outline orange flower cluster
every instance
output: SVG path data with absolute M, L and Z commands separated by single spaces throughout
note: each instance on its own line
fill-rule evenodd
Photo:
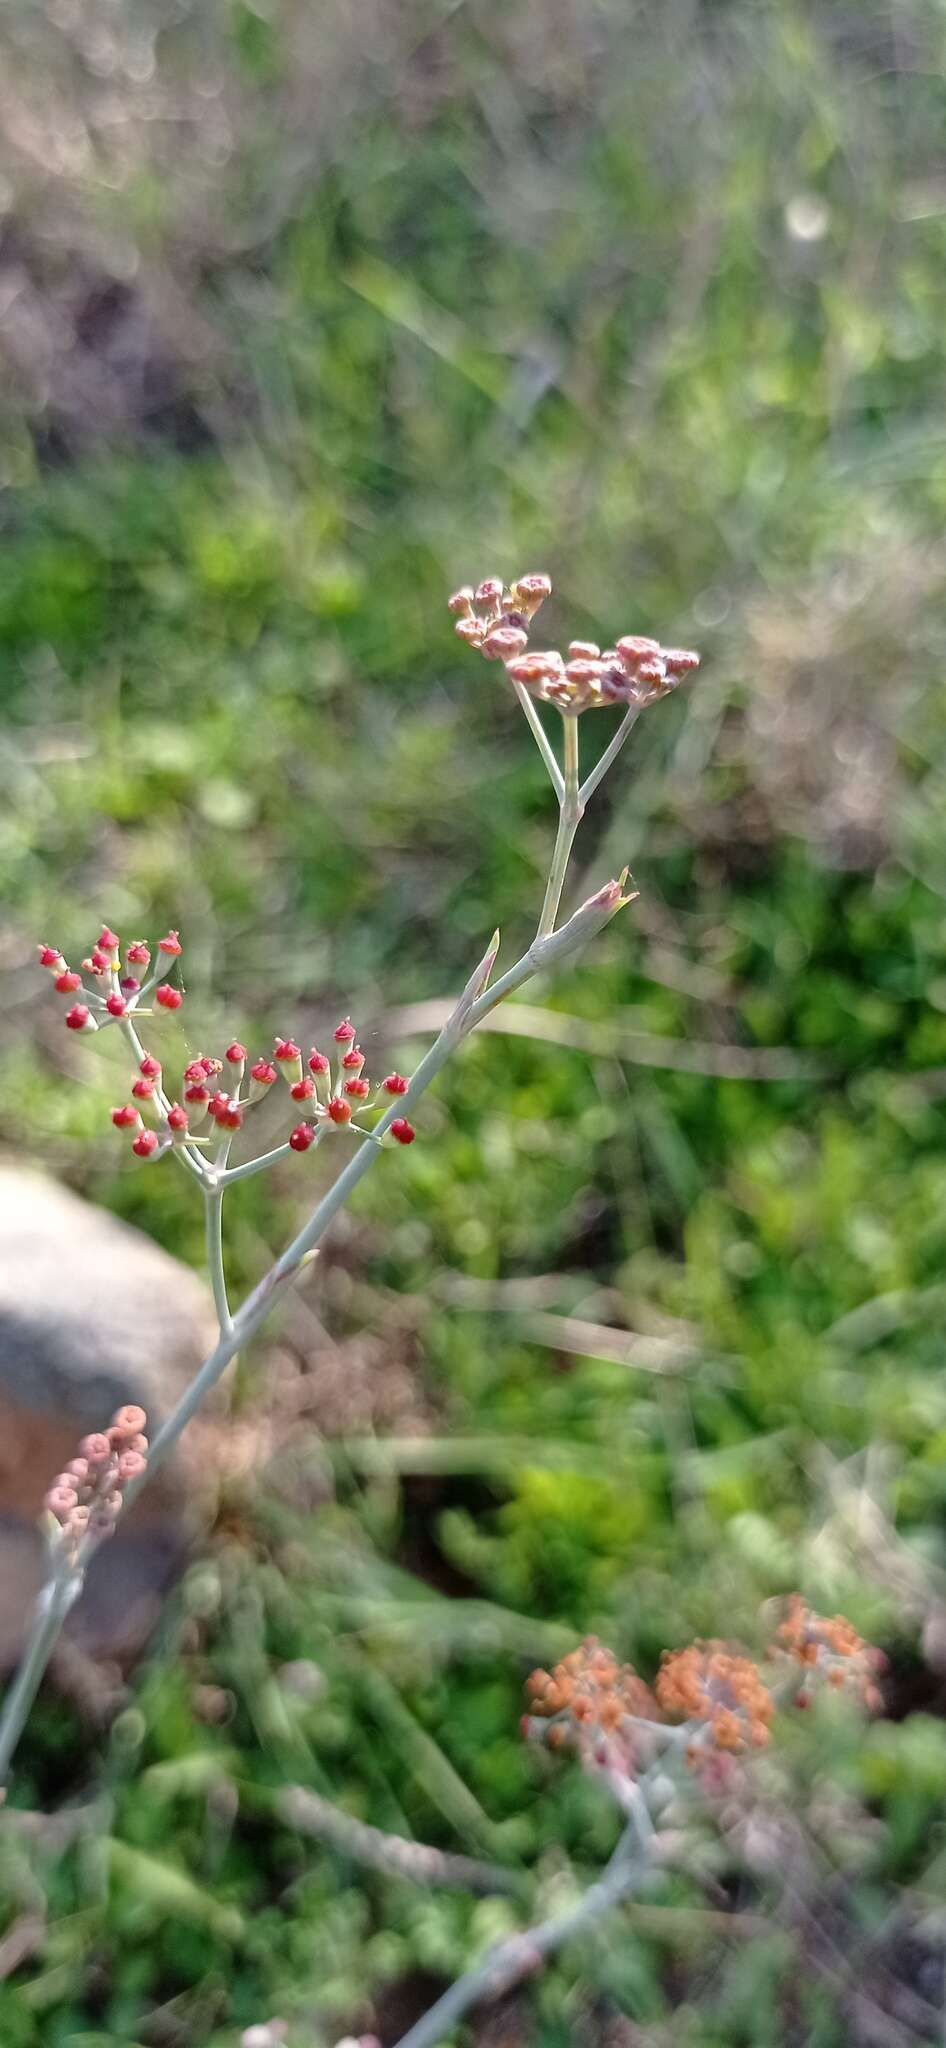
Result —
M 734 1752 L 765 1745 L 769 1739 L 769 1728 L 776 1706 L 753 1661 L 732 1651 L 722 1642 L 711 1641 L 664 1653 L 655 1686 L 658 1704 L 670 1717 L 705 1723 L 708 1740 L 719 1750 Z
M 592 1635 L 557 1664 L 551 1672 L 540 1669 L 531 1673 L 526 1688 L 533 1714 L 548 1724 L 541 1732 L 552 1748 L 571 1746 L 587 1749 L 594 1755 L 598 1739 L 623 1737 L 628 1719 L 660 1721 L 661 1716 L 653 1692 L 629 1664 L 620 1665 L 614 1655 Z M 597 1761 L 618 1761 L 618 1754 L 597 1754 Z M 629 1762 L 631 1752 L 625 1747 L 620 1761 Z
M 663 697 L 699 665 L 699 655 L 688 649 L 663 649 L 657 640 L 628 634 L 603 651 L 595 642 L 570 641 L 566 657 L 556 650 L 529 650 L 528 641 L 532 617 L 552 589 L 547 575 L 523 576 L 506 588 L 498 578 L 488 578 L 474 590 L 470 585 L 452 594 L 448 606 L 457 617 L 456 633 L 490 659 L 502 660 L 511 679 L 537 698 L 555 705 L 564 714 L 577 715 L 588 709 L 618 704 L 641 709 Z
M 876 1711 L 883 1702 L 875 1678 L 885 1665 L 883 1653 L 868 1644 L 843 1616 L 822 1617 L 809 1608 L 798 1593 L 790 1597 L 784 1617 L 776 1632 L 775 1645 L 802 1667 L 805 1675 L 795 1704 L 808 1706 L 818 1680 L 822 1680 L 834 1689 L 851 1691 L 868 1711 Z

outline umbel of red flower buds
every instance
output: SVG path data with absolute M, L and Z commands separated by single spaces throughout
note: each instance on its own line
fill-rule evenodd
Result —
M 160 982 L 157 971 L 146 985 L 139 977 L 149 966 L 152 954 L 144 941 L 134 940 L 125 948 L 125 962 L 122 966 L 120 936 L 105 924 L 88 957 L 81 962 L 81 972 L 69 966 L 56 946 L 42 942 L 38 948 L 40 964 L 51 973 L 56 993 L 68 997 L 81 995 L 63 1014 L 67 1029 L 88 1034 L 110 1024 L 148 1013 L 145 1005 L 152 992 L 156 1006 L 170 1013 L 182 1006 L 182 990 L 169 981 Z M 171 931 L 157 943 L 161 971 L 165 971 L 183 951 L 178 932 Z
M 555 705 L 563 714 L 576 715 L 589 709 L 619 705 L 641 709 L 663 697 L 699 665 L 699 655 L 690 649 L 664 648 L 656 639 L 627 634 L 604 650 L 596 643 L 573 639 L 564 655 L 555 649 L 540 651 L 529 648 L 529 634 L 533 616 L 552 589 L 548 576 L 532 575 L 519 578 L 506 589 L 499 579 L 488 578 L 476 588 L 459 589 L 448 601 L 450 610 L 457 616 L 456 633 L 489 659 L 502 660 L 509 677 L 535 697 Z
M 44 1508 L 55 1526 L 54 1544 L 76 1560 L 81 1546 L 94 1547 L 111 1535 L 122 1510 L 125 1489 L 145 1474 L 148 1450 L 145 1411 L 134 1404 L 120 1408 L 105 1431 L 92 1433 L 81 1439 L 75 1455 L 54 1479 L 44 1498 Z

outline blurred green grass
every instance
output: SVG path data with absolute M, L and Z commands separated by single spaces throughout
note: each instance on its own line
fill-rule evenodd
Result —
M 324 1026 L 351 1007 L 389 1057 L 413 1050 L 384 1020 L 454 988 L 497 920 L 515 947 L 539 896 L 551 829 L 542 772 L 512 701 L 451 635 L 444 593 L 466 577 L 547 568 L 555 582 L 554 633 L 643 630 L 704 649 L 700 680 L 644 721 L 580 843 L 576 889 L 631 860 L 642 899 L 575 974 L 540 995 L 537 1031 L 472 1044 L 423 1114 L 420 1143 L 367 1182 L 314 1301 L 337 1342 L 371 1349 L 364 1379 L 335 1423 L 319 1411 L 264 1484 L 240 1491 L 100 1756 L 52 1699 L 24 1756 L 20 1798 L 100 1786 L 108 1838 L 30 1862 L 11 1838 L 0 1871 L 10 1918 L 41 1894 L 50 1912 L 39 1955 L 0 1988 L 10 2046 L 203 2042 L 230 2048 L 249 2021 L 285 2009 L 305 2044 L 369 2019 L 368 1996 L 452 1973 L 499 1925 L 506 1903 L 423 1896 L 296 1839 L 273 1814 L 273 1788 L 301 1777 L 380 1825 L 554 1869 L 559 1844 L 587 1870 L 610 1845 L 611 1820 L 588 1785 L 523 1753 L 515 1732 L 523 1670 L 590 1626 L 649 1668 L 668 1641 L 755 1625 L 759 1601 L 801 1582 L 883 1639 L 907 1680 L 919 1674 L 914 1618 L 855 1561 L 838 1523 L 841 1481 L 870 1477 L 923 1570 L 942 1570 L 946 1427 L 940 1336 L 946 1204 L 942 1071 L 946 1068 L 946 646 L 942 116 L 946 17 L 939 6 L 590 5 L 482 5 L 312 17 L 306 8 L 30 15 L 8 23 L 8 307 L 0 337 L 13 369 L 0 417 L 2 694 L 0 1134 L 199 1264 L 202 1232 L 184 1176 L 135 1169 L 101 1132 L 120 1069 L 63 1040 L 31 966 L 37 936 L 80 953 L 96 918 L 149 933 L 178 922 L 187 941 L 188 1042 Z M 687 2012 L 670 2021 L 681 1960 L 635 1929 L 579 1960 L 600 2016 L 623 2011 L 662 2044 L 844 2040 L 836 1986 L 813 1986 L 791 2021 L 780 1938 L 689 1962 Z M 917 1715 L 838 1742 L 831 1770 L 887 1822 L 862 1906 L 899 1882 L 940 1897 L 941 1731 Z M 304 1165 L 233 1192 L 233 1275 L 249 1284 L 307 1199 Z M 667 1374 L 549 1344 L 542 1313 L 672 1339 L 688 1356 Z M 536 1990 L 529 2038 L 551 2048 L 575 2037 L 577 1958 Z M 720 1078 L 726 1047 L 792 1052 L 780 1081 Z M 299 1657 L 324 1669 L 327 1694 L 300 1703 L 278 1678 Z M 413 1446 L 392 1420 L 384 1373 L 408 1383 Z M 784 1765 L 807 1792 L 826 1732 Z M 693 1072 L 657 1064 L 641 1033 L 687 1051 Z M 44 349 L 26 354 L 10 305 L 40 322 Z M 224 1729 L 201 1719 L 208 1687 L 229 1701 Z M 614 1026 L 625 1056 L 580 1042 Z M 51 149 L 65 107 L 73 147 Z

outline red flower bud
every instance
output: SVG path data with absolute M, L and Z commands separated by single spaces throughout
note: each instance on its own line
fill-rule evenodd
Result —
M 139 993 L 141 987 L 141 982 L 133 976 L 126 976 L 120 977 L 120 989 L 126 995 Z
M 155 1000 L 160 1006 L 169 1010 L 175 1010 L 181 1006 L 183 999 L 181 991 L 167 982 L 158 986 L 155 992 Z
M 274 1058 L 279 1061 L 288 1063 L 301 1058 L 300 1048 L 290 1039 L 277 1039 L 275 1043 Z
M 260 1058 L 250 1069 L 251 1078 L 257 1083 L 264 1086 L 270 1086 L 277 1078 L 277 1071 L 275 1067 L 270 1061 Z
M 54 987 L 58 993 L 64 994 L 71 993 L 81 986 L 81 975 L 75 970 L 66 968 L 54 978 Z
M 146 1077 L 143 1076 L 135 1081 L 132 1086 L 131 1092 L 133 1096 L 140 1100 L 150 1100 L 155 1092 L 155 1082 L 150 1076 Z
M 142 1075 L 152 1079 L 159 1078 L 162 1070 L 160 1061 L 154 1056 L 145 1054 L 142 1058 L 139 1065 L 139 1070 Z
M 143 1130 L 132 1140 L 132 1150 L 136 1156 L 143 1158 L 150 1158 L 159 1147 L 159 1138 L 155 1132 L 148 1130 Z
M 345 1093 L 349 1096 L 364 1100 L 370 1093 L 370 1084 L 368 1080 L 360 1077 L 353 1077 L 345 1082 Z
M 218 1121 L 222 1119 L 229 1105 L 230 1099 L 226 1092 L 217 1090 L 210 1097 L 208 1105 L 210 1116 Z
M 150 949 L 144 941 L 136 941 L 129 945 L 126 954 L 127 961 L 132 964 L 146 966 L 150 963 L 151 956 Z
M 197 1083 L 202 1082 L 207 1076 L 205 1064 L 203 1058 L 196 1058 L 188 1063 L 183 1070 L 183 1077 L 185 1081 L 191 1081 Z
M 113 1125 L 119 1128 L 137 1128 L 141 1121 L 140 1114 L 133 1105 L 123 1105 L 112 1109 L 111 1118 Z
M 168 1127 L 175 1133 L 186 1133 L 188 1126 L 187 1112 L 179 1104 L 173 1104 L 169 1111 L 167 1118 Z
M 44 944 L 40 944 L 38 948 L 40 965 L 48 969 L 62 969 L 65 964 L 58 948 Z
M 334 1031 L 334 1040 L 339 1043 L 350 1043 L 356 1039 L 356 1032 L 350 1017 L 341 1021 Z
M 310 1124 L 301 1123 L 290 1132 L 289 1145 L 294 1151 L 302 1152 L 308 1149 L 315 1140 L 316 1134 L 314 1126 Z
M 98 974 L 102 974 L 107 970 L 111 963 L 107 954 L 97 947 L 92 952 L 89 963 L 91 970 Z
M 177 930 L 172 930 L 159 941 L 158 949 L 165 954 L 171 956 L 179 956 L 183 950 Z
M 392 1136 L 402 1145 L 408 1145 L 413 1142 L 416 1136 L 415 1129 L 406 1118 L 401 1117 L 393 1120 L 389 1128 Z
M 292 1083 L 289 1093 L 293 1101 L 303 1101 L 311 1099 L 317 1094 L 315 1083 L 310 1077 L 306 1076 Z
M 313 1048 L 309 1056 L 307 1064 L 312 1074 L 317 1075 L 327 1073 L 330 1069 L 330 1062 L 328 1057 L 320 1052 L 317 1048 Z
M 125 1014 L 126 1008 L 126 1003 L 123 996 L 113 992 L 106 998 L 106 1009 L 111 1016 L 119 1018 Z
M 203 1081 L 187 1083 L 184 1092 L 184 1101 L 193 1105 L 202 1105 L 208 1103 L 210 1096 L 210 1092 Z
M 243 1109 L 241 1104 L 231 1098 L 227 1100 L 225 1109 L 218 1114 L 217 1121 L 226 1129 L 233 1131 L 238 1130 L 242 1127 L 243 1117 Z
M 247 1055 L 246 1047 L 237 1041 L 233 1041 L 226 1049 L 225 1058 L 232 1064 L 241 1064 L 245 1062 Z
M 342 1097 L 333 1096 L 327 1104 L 327 1112 L 330 1119 L 335 1123 L 341 1125 L 347 1123 L 351 1118 L 352 1112 L 350 1103 Z
M 393 1072 L 383 1079 L 381 1086 L 390 1095 L 400 1096 L 407 1092 L 409 1084 L 408 1080 L 397 1072 Z
M 116 954 L 120 949 L 120 938 L 106 924 L 102 929 L 97 944 L 99 950 L 106 954 Z
M 344 1055 L 341 1062 L 343 1069 L 359 1072 L 365 1063 L 365 1056 L 358 1045 L 352 1045 Z
M 87 1006 L 80 1004 L 76 1004 L 65 1015 L 65 1023 L 68 1029 L 84 1032 L 93 1031 L 98 1028 Z

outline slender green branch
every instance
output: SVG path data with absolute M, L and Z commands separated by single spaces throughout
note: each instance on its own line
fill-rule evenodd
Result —
M 559 823 L 549 876 L 537 934 L 541 938 L 553 933 L 559 908 L 573 842 L 583 814 L 584 805 L 579 787 L 578 719 L 576 715 L 563 714 L 564 744 L 564 788 L 560 803 Z
M 217 1187 L 204 1189 L 206 1216 L 206 1238 L 207 1258 L 219 1328 L 222 1335 L 227 1333 L 234 1327 L 227 1294 L 223 1249 L 222 1220 L 224 1186 L 218 1183 Z
M 579 790 L 579 801 L 583 809 L 618 755 L 637 720 L 640 715 L 640 707 L 630 707 L 609 744 Z
M 652 1866 L 648 1853 L 641 1846 L 635 1826 L 628 1824 L 603 1874 L 570 1909 L 509 1937 L 488 1951 L 481 1961 L 464 1974 L 402 2038 L 396 2048 L 437 2048 L 456 2024 L 473 2006 L 502 1997 L 525 1976 L 533 1974 L 549 1956 L 632 1894 L 646 1881 Z
M 81 1589 L 84 1575 L 81 1568 L 59 1560 L 37 1600 L 29 1635 L 15 1679 L 6 1695 L 0 1720 L 0 1788 L 5 1784 L 12 1757 L 65 1620 Z
M 565 787 L 563 775 L 541 721 L 533 699 L 523 685 L 513 679 L 514 689 L 531 728 L 560 805 L 564 801 Z
M 282 1159 L 291 1155 L 292 1149 L 287 1141 L 258 1156 L 239 1165 L 217 1172 L 217 1187 L 224 1189 L 236 1182 L 251 1177 Z M 322 1136 L 318 1133 L 316 1144 Z

